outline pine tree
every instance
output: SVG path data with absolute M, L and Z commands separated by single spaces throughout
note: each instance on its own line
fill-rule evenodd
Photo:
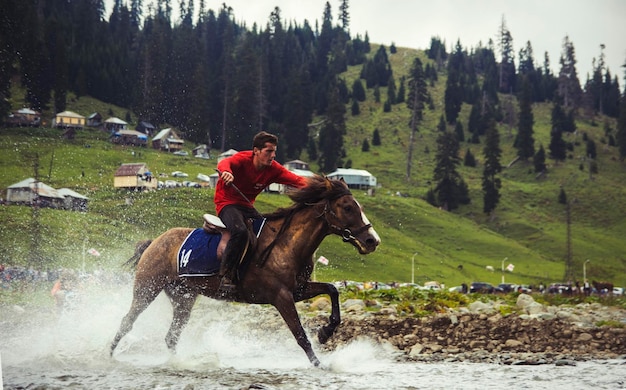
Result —
M 461 110 L 463 99 L 463 91 L 460 82 L 460 76 L 457 70 L 449 66 L 448 69 L 448 78 L 446 84 L 444 99 L 444 111 L 447 122 L 451 124 L 455 123 Z
M 376 146 L 380 146 L 381 144 L 381 140 L 379 132 L 377 128 L 376 128 L 373 133 L 372 140 L 372 145 Z
M 445 210 L 452 210 L 458 208 L 459 204 L 464 204 L 469 203 L 468 191 L 467 186 L 458 172 L 456 167 L 460 164 L 459 149 L 459 144 L 454 134 L 448 132 L 440 134 L 437 138 L 437 150 L 435 160 L 435 165 L 433 179 L 437 183 L 434 191 L 436 195 L 437 204 Z
M 626 94 L 621 96 L 619 115 L 617 123 L 617 127 L 616 142 L 618 146 L 619 154 L 622 162 L 626 157 Z
M 352 97 L 358 101 L 362 102 L 366 100 L 366 92 L 360 79 L 357 78 L 353 83 L 352 88 Z
M 596 159 L 597 155 L 596 146 L 595 142 L 591 139 L 588 139 L 586 143 L 586 156 L 591 159 Z
M 562 187 L 561 188 L 558 197 L 558 202 L 561 204 L 567 204 L 567 197 L 566 193 Z
M 562 138 L 562 132 L 557 128 L 553 128 L 551 132 L 551 138 L 549 146 L 550 153 L 550 157 L 556 161 L 564 161 L 566 157 L 566 146 L 565 142 Z
M 400 85 L 398 89 L 398 91 L 396 95 L 396 103 L 401 103 L 405 102 L 405 78 L 403 75 L 400 81 Z
M 539 149 L 533 157 L 534 171 L 538 173 L 540 172 L 544 172 L 546 170 L 545 157 L 545 151 L 542 145 L 541 144 Z
M 580 84 L 577 73 L 576 66 L 575 50 L 572 42 L 570 41 L 568 36 L 565 36 L 563 43 L 563 50 L 560 59 L 560 63 L 561 67 L 559 72 L 558 81 L 558 95 L 562 98 L 564 107 L 567 108 L 577 108 L 580 103 L 582 94 Z
M 526 78 L 530 85 L 531 91 L 531 101 L 534 102 L 542 101 L 543 99 L 540 95 L 541 88 L 540 83 L 540 75 L 535 67 L 535 63 L 532 46 L 530 41 L 527 41 L 526 46 L 520 50 L 519 55 L 518 77 L 522 76 Z M 519 86 L 518 82 L 517 86 Z
M 380 99 L 381 95 L 380 94 L 380 89 L 378 85 L 377 84 L 374 88 L 374 92 L 373 93 L 374 97 L 374 101 L 377 103 L 380 103 Z
M 345 114 L 345 106 L 339 99 L 339 95 L 336 87 L 330 90 L 328 98 L 329 102 L 326 121 L 320 130 L 319 141 L 319 150 L 321 154 L 318 160 L 322 171 L 328 173 L 333 172 L 340 165 L 342 156 L 344 152 L 343 147 L 344 144 L 343 139 L 346 129 L 344 116 Z
M 526 160 L 535 154 L 533 131 L 534 118 L 531 103 L 531 87 L 527 77 L 523 77 L 522 82 L 522 89 L 519 101 L 519 109 L 518 132 L 514 144 L 517 149 L 517 155 L 521 160 Z
M 482 103 L 478 102 L 474 104 L 473 103 L 470 113 L 468 121 L 468 131 L 473 134 L 480 134 L 480 129 L 479 129 L 481 121 L 481 104 Z
M 496 126 L 495 121 L 491 120 L 485 135 L 485 144 L 483 152 L 485 158 L 482 182 L 483 196 L 484 205 L 483 210 L 486 214 L 490 214 L 496 207 L 499 202 L 500 196 L 501 181 L 496 175 L 501 172 L 502 168 L 500 163 L 500 159 L 502 152 L 499 145 L 499 133 Z
M 338 18 L 341 26 L 344 32 L 348 33 L 349 31 L 349 23 L 350 19 L 349 12 L 349 1 L 347 0 L 341 0 L 341 3 L 339 7 L 339 13 Z
M 472 154 L 470 149 L 468 148 L 465 155 L 464 160 L 464 166 L 472 167 L 476 167 L 476 161 L 474 155 Z
M 415 135 L 418 130 L 418 124 L 421 122 L 424 108 L 427 97 L 427 90 L 426 83 L 421 60 L 417 56 L 414 60 L 409 76 L 409 91 L 406 102 L 407 106 L 411 111 L 410 129 L 409 148 L 408 146 L 407 162 L 406 179 L 409 180 L 411 176 L 411 170 L 413 151 L 415 140 Z
M 463 142 L 465 141 L 465 137 L 464 133 L 463 124 L 459 121 L 458 120 L 455 126 L 455 134 L 459 142 Z
M 447 131 L 447 127 L 446 122 L 444 119 L 443 114 L 440 118 L 439 122 L 437 126 L 437 130 L 440 132 L 444 132 Z
M 513 39 L 511 34 L 507 27 L 503 15 L 499 31 L 499 47 L 501 55 L 501 60 L 499 68 L 499 92 L 508 93 L 515 89 L 515 69 L 514 58 Z
M 363 152 L 369 152 L 370 148 L 370 145 L 368 140 L 367 138 L 363 140 L 361 150 Z
M 360 114 L 360 109 L 358 101 L 355 99 L 353 99 L 352 102 L 351 108 L 351 112 L 352 116 L 356 116 Z
M 55 48 L 55 71 L 54 94 L 54 102 L 55 112 L 61 112 L 66 110 L 66 101 L 68 86 L 67 72 L 68 68 L 66 53 L 66 48 L 63 35 L 59 32 L 56 33 Z
M 393 76 L 392 74 L 389 78 L 387 85 L 387 101 L 392 105 L 396 103 L 396 92 L 395 81 Z

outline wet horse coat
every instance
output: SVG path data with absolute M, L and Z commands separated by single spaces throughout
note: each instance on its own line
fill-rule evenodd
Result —
M 362 255 L 374 251 L 381 241 L 344 181 L 315 176 L 310 178 L 307 186 L 290 194 L 294 205 L 265 216 L 267 220 L 265 227 L 258 240 L 252 263 L 238 284 L 237 291 L 231 300 L 254 304 L 271 304 L 278 310 L 298 343 L 313 364 L 318 365 L 318 360 L 305 333 L 294 303 L 324 294 L 331 298 L 331 313 L 328 324 L 318 331 L 318 340 L 324 344 L 334 332 L 341 320 L 338 293 L 333 284 L 309 281 L 314 265 L 313 254 L 325 237 L 331 234 L 340 235 L 344 241 L 353 244 Z M 218 299 L 219 276 L 180 278 L 177 273 L 177 254 L 180 246 L 192 229 L 188 228 L 172 228 L 150 243 L 138 244 L 137 251 L 131 260 L 137 261 L 132 303 L 111 345 L 111 355 L 119 342 L 131 329 L 137 318 L 162 290 L 173 304 L 174 316 L 165 340 L 170 349 L 174 351 L 183 328 L 189 320 L 190 312 L 199 294 Z

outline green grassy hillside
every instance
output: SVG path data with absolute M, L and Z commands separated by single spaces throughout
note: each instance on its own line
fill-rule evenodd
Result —
M 461 145 L 463 154 L 469 147 L 480 163 L 477 168 L 459 167 L 471 191 L 472 203 L 454 212 L 446 212 L 432 207 L 422 199 L 431 184 L 435 151 L 436 126 L 442 111 L 445 79 L 444 74 L 431 89 L 436 107 L 434 111 L 426 110 L 417 141 L 410 181 L 405 178 L 408 141 L 408 111 L 404 105 L 394 105 L 391 113 L 383 113 L 382 104 L 375 104 L 371 89 L 358 117 L 347 115 L 347 157 L 355 168 L 366 169 L 376 176 L 381 186 L 373 197 L 353 190 L 382 239 L 382 245 L 374 254 L 362 256 L 335 236 L 327 238 L 317 252 L 331 260 L 329 266 L 318 265 L 314 276 L 319 280 L 367 280 L 411 282 L 413 265 L 415 281 L 439 280 L 449 286 L 480 280 L 497 284 L 501 281 L 500 266 L 515 264 L 515 272 L 504 274 L 507 282 L 531 284 L 563 281 L 567 251 L 565 206 L 557 202 L 560 187 L 564 188 L 571 202 L 571 242 L 573 269 L 578 279 L 582 279 L 583 262 L 588 258 L 587 273 L 589 279 L 608 279 L 619 285 L 626 285 L 626 266 L 623 239 L 626 234 L 626 196 L 623 184 L 624 166 L 618 161 L 617 149 L 606 145 L 603 118 L 595 118 L 597 124 L 578 121 L 579 134 L 568 139 L 577 145 L 566 161 L 555 165 L 551 161 L 547 175 L 537 179 L 529 163 L 520 162 L 502 172 L 502 198 L 494 216 L 489 218 L 482 213 L 481 176 L 482 145 Z M 181 188 L 137 193 L 113 189 L 113 173 L 121 163 L 145 162 L 155 174 L 185 171 L 192 181 L 198 173 L 212 174 L 216 161 L 170 155 L 147 148 L 130 148 L 111 144 L 106 133 L 91 129 L 78 132 L 75 140 L 63 140 L 59 129 L 41 128 L 37 129 L 0 129 L 0 189 L 34 175 L 35 156 L 39 156 L 39 179 L 55 188 L 68 187 L 90 198 L 89 212 L 84 213 L 45 209 L 40 211 L 38 228 L 32 225 L 32 209 L 19 206 L 0 206 L 0 263 L 28 265 L 33 247 L 44 255 L 43 266 L 54 268 L 60 266 L 117 267 L 132 254 L 134 243 L 140 239 L 153 237 L 173 226 L 200 226 L 202 213 L 213 211 L 212 189 Z M 550 105 L 534 105 L 536 147 L 549 144 Z M 583 132 L 597 143 L 599 172 L 590 178 L 588 168 L 579 158 L 584 152 Z M 397 53 L 390 56 L 396 80 L 406 73 L 418 51 L 400 48 Z M 287 196 L 263 193 L 257 200 L 258 210 L 265 212 L 289 204 Z M 507 166 L 517 153 L 511 146 L 515 130 L 501 127 L 502 165 Z M 106 111 L 106 105 L 87 98 L 71 100 L 67 109 L 83 112 Z M 371 147 L 369 152 L 360 151 L 363 139 L 371 140 L 374 129 L 379 129 L 383 145 Z M 361 67 L 353 67 L 344 76 L 350 86 Z M 103 254 L 97 258 L 83 254 L 92 246 Z M 460 118 L 465 124 L 470 107 L 464 107 Z M 123 117 L 124 109 L 112 108 L 117 116 Z M 487 265 L 495 268 L 496 272 L 487 271 Z M 33 234 L 42 238 L 33 243 Z

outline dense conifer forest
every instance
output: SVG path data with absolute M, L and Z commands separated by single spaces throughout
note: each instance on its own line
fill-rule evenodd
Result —
M 593 75 L 582 84 L 577 74 L 574 44 L 565 36 L 558 75 L 551 72 L 550 57 L 535 58 L 530 41 L 518 54 L 513 51 L 512 36 L 503 19 L 498 32 L 499 40 L 467 50 L 458 42 L 448 49 L 445 43 L 435 36 L 426 50 L 428 60 L 407 79 L 395 76 L 387 57 L 397 49 L 380 45 L 372 54 L 368 34 L 350 33 L 350 11 L 348 0 L 337 1 L 334 9 L 328 1 L 313 22 L 305 20 L 301 25 L 284 20 L 278 7 L 271 10 L 266 24 L 249 26 L 237 22 L 233 10 L 225 3 L 219 10 L 205 9 L 204 2 L 160 0 L 144 8 L 142 0 L 116 1 L 110 14 L 105 14 L 104 0 L 51 1 L 29 0 L 3 0 L 0 4 L 0 113 L 3 117 L 10 112 L 9 94 L 11 81 L 19 82 L 26 90 L 26 101 L 33 110 L 57 113 L 66 110 L 70 90 L 78 98 L 87 95 L 131 110 L 140 119 L 159 127 L 167 124 L 180 129 L 186 139 L 222 150 L 247 148 L 251 135 L 262 129 L 277 133 L 283 140 L 278 156 L 283 159 L 298 158 L 303 150 L 319 161 L 321 171 L 329 172 L 344 164 L 345 151 L 343 145 L 345 106 L 351 107 L 353 115 L 358 114 L 359 102 L 366 98 L 363 89 L 387 88 L 387 97 L 382 97 L 387 111 L 399 103 L 417 108 L 415 120 L 419 123 L 420 110 L 433 105 L 426 83 L 435 83 L 442 72 L 447 74 L 443 121 L 455 125 L 463 103 L 473 107 L 467 129 L 475 143 L 488 130 L 491 118 L 502 124 L 530 123 L 527 109 L 517 119 L 510 99 L 500 101 L 508 94 L 523 96 L 527 105 L 536 102 L 554 102 L 554 132 L 575 132 L 574 116 L 602 114 L 618 118 L 621 93 L 618 78 L 606 69 L 602 52 L 596 62 Z M 521 133 L 517 141 L 521 159 L 534 157 L 531 134 Z M 348 66 L 362 66 L 361 79 L 350 85 L 341 76 Z M 313 138 L 308 126 L 315 120 L 323 123 Z M 615 141 L 625 139 L 623 123 L 620 134 L 611 134 Z M 173 20 L 173 8 L 177 5 L 179 17 Z

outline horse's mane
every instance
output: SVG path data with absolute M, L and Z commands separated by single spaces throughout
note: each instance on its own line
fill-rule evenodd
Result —
M 269 220 L 271 220 L 283 218 L 300 209 L 308 205 L 318 203 L 324 200 L 332 200 L 351 193 L 345 181 L 332 179 L 318 175 L 307 178 L 307 185 L 297 190 L 289 192 L 288 195 L 294 203 L 290 206 L 285 208 L 280 208 L 273 212 L 263 216 Z

